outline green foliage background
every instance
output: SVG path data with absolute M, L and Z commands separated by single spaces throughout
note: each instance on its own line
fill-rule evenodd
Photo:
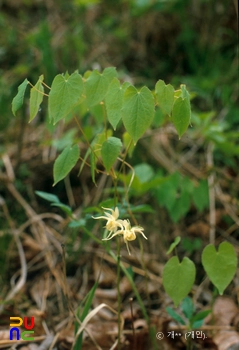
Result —
M 22 122 L 27 124 L 33 112 L 26 106 L 14 120 L 11 110 L 11 101 L 17 90 L 17 86 L 26 78 L 35 84 L 40 75 L 44 75 L 45 82 L 50 85 L 57 74 L 68 71 L 71 75 L 76 69 L 82 74 L 89 69 L 97 68 L 102 71 L 109 66 L 115 66 L 120 73 L 120 79 L 132 81 L 139 86 L 146 85 L 153 89 L 157 80 L 161 79 L 176 86 L 184 82 L 191 93 L 192 103 L 192 128 L 189 128 L 188 137 L 193 141 L 178 143 L 177 139 L 172 139 L 172 145 L 179 156 L 195 146 L 198 150 L 193 162 L 201 164 L 209 143 L 213 143 L 215 164 L 219 175 L 222 167 L 232 174 L 236 172 L 239 152 L 238 143 L 239 118 L 237 72 L 238 68 L 237 49 L 237 21 L 235 7 L 232 0 L 207 1 L 174 0 L 170 1 L 154 0 L 121 0 L 117 1 L 105 0 L 61 0 L 54 2 L 31 0 L 2 0 L 0 7 L 0 29 L 2 34 L 0 40 L 0 153 L 5 152 L 9 144 L 16 141 L 15 124 L 19 134 Z M 139 151 L 133 154 L 132 163 L 135 168 L 136 174 L 130 195 L 134 201 L 144 194 L 146 203 L 149 195 L 153 196 L 157 205 L 166 208 L 172 222 L 177 222 L 188 213 L 193 202 L 200 215 L 208 206 L 207 169 L 201 179 L 191 176 L 183 176 L 175 165 L 169 169 L 149 161 L 139 147 Z M 58 150 L 62 150 L 75 136 L 75 132 L 72 128 L 58 143 L 54 140 Z M 23 180 L 29 177 L 28 169 L 21 167 L 19 188 L 25 189 Z M 36 123 L 40 124 L 48 118 L 47 111 L 43 103 Z M 165 121 L 158 110 L 153 124 L 155 128 L 165 125 Z M 91 125 L 86 131 L 89 139 L 98 132 L 97 125 Z M 91 112 L 97 114 L 99 120 L 104 120 L 99 110 L 93 106 Z M 89 112 L 80 110 L 84 123 L 89 116 Z M 228 184 L 227 189 L 232 194 L 232 188 Z M 237 188 L 233 196 L 238 192 Z
M 213 211 L 209 209 L 209 180 L 212 173 L 215 183 L 222 191 L 215 200 L 215 212 L 220 208 L 226 208 L 227 203 L 231 204 L 230 210 L 224 211 L 216 228 L 216 237 L 221 241 L 223 235 L 234 244 L 239 236 L 239 230 L 233 226 L 239 207 L 238 197 L 239 191 L 237 176 L 239 148 L 238 61 L 236 9 L 232 0 L 205 1 L 177 0 L 61 0 L 57 1 L 39 0 L 2 0 L 0 6 L 0 156 L 6 152 L 10 155 L 16 176 L 16 188 L 37 212 L 41 212 L 41 207 L 48 208 L 40 201 L 45 199 L 51 203 L 49 210 L 70 218 L 70 223 L 63 234 L 69 256 L 68 266 L 74 264 L 87 241 L 91 238 L 98 244 L 100 239 L 93 234 L 92 213 L 103 207 L 118 205 L 122 214 L 127 214 L 127 199 L 130 204 L 132 213 L 143 222 L 149 239 L 146 243 L 148 251 L 157 254 L 160 263 L 167 259 L 165 250 L 175 238 L 183 237 L 177 252 L 179 256 L 168 261 L 162 277 L 167 291 L 177 306 L 190 291 L 196 277 L 199 285 L 204 277 L 200 263 L 200 248 L 209 243 L 209 233 L 203 234 L 203 228 L 208 229 L 211 223 L 207 216 Z M 237 262 L 233 248 L 221 244 L 218 254 L 211 245 L 203 254 L 203 265 L 210 279 L 222 294 L 234 276 Z M 102 158 L 106 172 L 110 171 L 122 149 L 129 145 L 129 134 L 135 143 L 139 140 L 136 150 L 130 149 L 130 163 L 134 168 L 135 176 L 132 181 L 132 173 L 122 170 L 117 185 L 118 204 L 111 199 L 114 195 L 111 180 L 96 189 L 90 180 L 98 184 L 99 172 L 95 171 L 98 155 Z M 7 282 L 15 263 L 7 260 L 7 251 L 11 244 L 8 225 L 5 216 L 0 213 L 0 264 L 4 269 L 0 282 Z M 49 146 L 56 150 L 48 165 L 33 156 L 26 162 L 21 162 L 23 138 L 23 134 L 34 134 L 28 145 L 30 149 L 41 151 Z M 174 87 L 181 85 L 182 95 L 187 94 L 187 124 L 177 128 L 176 124 L 184 101 L 179 97 L 171 118 L 181 138 L 181 142 L 163 113 L 170 115 L 174 101 Z M 19 100 L 13 108 L 14 118 L 11 109 L 11 103 L 20 83 L 27 87 L 26 77 L 37 89 L 31 89 L 31 102 L 25 100 L 23 107 L 15 113 Z M 4 184 L 0 182 L 0 195 L 5 199 L 18 226 L 25 221 L 25 213 L 7 191 Z M 81 156 L 81 166 L 69 180 L 68 188 L 72 188 L 73 206 L 63 180 L 69 172 L 69 166 L 63 167 L 62 162 L 69 160 L 73 168 Z M 119 95 L 120 84 L 125 81 L 124 108 L 117 114 L 113 110 L 120 110 L 121 101 L 114 98 Z M 38 91 L 49 93 L 46 86 L 42 86 L 43 79 L 52 89 L 49 95 L 49 110 Z M 206 315 L 195 315 L 192 306 L 188 320 L 192 327 Z M 102 132 L 102 124 L 107 124 L 99 103 L 104 99 L 110 125 Z M 77 126 L 84 130 L 83 137 L 72 122 L 72 105 L 77 106 L 74 112 L 80 122 Z M 133 123 L 128 115 L 139 110 L 140 123 Z M 185 85 L 190 93 L 192 108 L 191 125 L 184 136 L 190 118 L 189 97 Z M 62 129 L 48 123 L 51 119 L 60 123 L 64 117 L 65 121 Z M 149 89 L 154 90 L 159 106 L 154 117 L 155 100 Z M 123 123 L 127 131 L 120 140 L 121 114 Z M 228 264 L 222 264 L 226 255 L 231 256 Z M 74 210 L 80 208 L 81 216 L 75 217 Z M 149 104 L 143 111 L 141 98 Z M 67 83 L 75 88 L 74 93 L 68 91 Z M 115 77 L 117 72 L 107 67 L 116 67 L 120 82 Z M 0 163 L 0 172 L 5 172 L 5 164 Z M 87 162 L 91 163 L 91 170 L 84 166 Z M 109 81 L 111 94 L 106 95 Z M 81 100 L 85 88 L 86 101 Z M 209 164 L 207 156 L 211 155 L 213 161 Z M 144 134 L 151 121 L 153 126 Z M 13 144 L 18 152 L 10 151 Z M 62 150 L 61 154 L 53 166 L 56 157 Z M 53 169 L 54 189 L 51 175 Z M 216 262 L 211 266 L 212 256 Z M 180 280 L 182 288 L 177 290 Z
M 236 11 L 232 0 L 206 1 L 188 1 L 134 0 L 113 2 L 108 0 L 73 0 L 61 0 L 50 5 L 47 1 L 28 0 L 10 1 L 1 1 L 0 26 L 1 34 L 0 43 L 0 98 L 1 128 L 9 123 L 10 117 L 9 105 L 18 85 L 26 77 L 34 82 L 42 73 L 49 84 L 57 73 L 79 69 L 80 73 L 94 66 L 104 68 L 108 66 L 115 66 L 122 71 L 122 75 L 137 76 L 137 82 L 153 87 L 158 78 L 174 83 L 184 82 L 197 93 L 197 104 L 200 108 L 221 110 L 225 106 L 230 106 L 230 115 L 231 123 L 237 123 L 234 103 L 236 98 L 236 71 L 238 67 L 236 55 L 237 29 Z

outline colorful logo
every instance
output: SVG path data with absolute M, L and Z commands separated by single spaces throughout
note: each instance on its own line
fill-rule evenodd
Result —
M 30 317 L 30 324 L 29 324 L 27 316 L 26 318 L 25 316 L 23 320 L 21 317 L 10 317 L 10 322 L 15 321 L 15 323 L 10 323 L 9 337 L 11 341 L 12 340 L 14 339 L 14 333 L 15 335 L 15 339 L 18 340 L 23 339 L 21 340 L 28 341 L 34 341 L 34 337 L 30 336 L 26 336 L 30 334 L 34 335 L 34 330 L 32 330 L 34 327 L 34 316 L 32 317 Z M 21 327 L 23 323 L 25 330 L 21 332 L 21 329 L 18 327 Z

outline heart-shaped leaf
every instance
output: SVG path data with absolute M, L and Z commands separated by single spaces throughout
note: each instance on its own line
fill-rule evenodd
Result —
M 153 120 L 155 112 L 154 105 L 154 99 L 152 93 L 146 86 L 142 87 L 139 92 L 134 86 L 129 86 L 125 91 L 123 98 L 122 117 L 123 122 L 126 129 L 129 134 L 132 138 L 135 144 L 138 140 L 145 132 L 149 127 Z
M 122 143 L 120 139 L 115 137 L 109 137 L 102 145 L 101 153 L 103 162 L 106 169 L 109 172 L 111 168 L 115 162 L 120 153 L 120 151 L 122 147 Z
M 53 169 L 54 184 L 52 185 L 54 186 L 61 180 L 67 176 L 67 175 L 76 164 L 79 158 L 80 153 L 78 145 L 74 145 L 73 147 L 69 146 L 65 148 L 63 152 L 59 155 L 55 161 Z
M 99 73 L 99 71 L 95 70 L 91 72 L 85 83 L 86 97 L 86 102 L 89 107 L 91 107 L 101 102 L 104 98 L 107 92 L 110 83 L 117 75 L 115 68 L 109 67 L 104 70 L 103 73 Z
M 17 95 L 13 98 L 12 103 L 12 111 L 15 117 L 18 109 L 22 106 L 25 93 L 26 88 L 29 82 L 26 78 L 18 87 L 18 91 Z
M 62 75 L 58 75 L 54 78 L 49 96 L 49 112 L 50 118 L 52 118 L 55 124 L 62 119 L 66 117 L 81 100 L 84 87 L 81 75 L 76 72 L 69 76 L 68 74 Z
M 201 211 L 209 206 L 209 196 L 208 181 L 203 179 L 201 181 L 200 179 L 199 185 L 193 189 L 192 194 L 192 198 L 197 210 L 201 212 Z
M 123 89 L 121 88 L 119 80 L 116 78 L 114 78 L 109 86 L 107 94 L 105 98 L 105 102 L 107 114 L 108 119 L 115 131 L 117 125 L 121 118 L 121 113 L 123 94 Z
M 44 89 L 42 84 L 44 76 L 42 74 L 33 88 L 31 88 L 30 95 L 30 122 L 34 119 L 37 114 L 39 110 L 40 105 L 42 102 L 44 93 Z
M 235 251 L 232 245 L 228 242 L 224 242 L 219 245 L 218 253 L 215 248 L 212 244 L 205 247 L 202 254 L 202 263 L 205 270 L 210 280 L 218 289 L 220 294 L 222 295 L 225 289 L 229 284 L 232 280 L 235 274 L 237 265 L 237 259 Z
M 159 80 L 156 84 L 155 89 L 156 96 L 158 104 L 160 108 L 164 114 L 170 115 L 171 112 L 173 107 L 174 101 L 174 90 L 173 86 L 169 84 L 167 85 L 165 84 L 163 80 Z
M 107 79 L 108 83 L 109 85 L 111 81 L 115 78 L 117 78 L 118 74 L 115 67 L 108 67 L 104 69 L 103 74 L 106 79 Z
M 190 105 L 189 97 L 181 98 L 183 97 L 178 97 L 174 103 L 172 113 L 172 121 L 176 129 L 180 139 L 181 137 L 187 129 L 189 125 L 191 116 L 191 112 Z
M 163 285 L 167 294 L 171 297 L 174 302 L 175 306 L 178 306 L 181 301 L 187 296 L 191 289 L 195 280 L 196 272 L 195 266 L 193 262 L 185 256 L 180 264 L 178 257 L 174 256 L 167 262 L 164 268 L 163 273 Z

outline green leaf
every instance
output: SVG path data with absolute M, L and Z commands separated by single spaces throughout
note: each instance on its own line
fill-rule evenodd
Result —
M 82 218 L 77 220 L 73 219 L 68 225 L 68 227 L 73 228 L 85 227 L 86 225 L 86 219 L 85 219 Z
M 211 282 L 218 288 L 220 295 L 222 295 L 225 289 L 229 284 L 232 280 L 235 274 L 237 265 L 237 257 L 234 248 L 230 243 L 226 242 L 222 242 L 219 246 L 218 253 L 214 246 L 210 244 L 204 248 L 202 255 L 202 263 L 205 270 Z
M 54 163 L 53 172 L 54 182 L 53 186 L 54 186 L 61 180 L 67 176 L 67 175 L 76 164 L 79 158 L 79 154 L 80 154 L 78 145 L 74 145 L 73 147 L 69 146 L 66 148 L 64 150 L 57 158 Z
M 91 152 L 90 155 L 90 163 L 91 173 L 92 181 L 95 185 L 95 179 L 96 163 L 96 157 L 94 152 Z
M 91 70 L 87 70 L 84 74 L 83 76 L 85 80 L 89 78 L 89 77 L 92 72 Z
M 108 86 L 108 80 L 101 74 L 96 70 L 94 70 L 90 75 L 86 81 L 85 85 L 86 95 L 86 102 L 89 107 L 93 106 L 96 104 L 100 103 L 104 98 L 107 92 Z
M 123 96 L 123 91 L 120 85 L 120 83 L 118 79 L 114 78 L 110 84 L 108 90 L 107 94 L 105 98 L 105 103 L 107 114 L 108 119 L 110 123 L 114 129 L 115 130 L 117 125 L 121 118 L 121 112 Z
M 84 321 L 85 318 L 89 312 L 89 311 L 91 307 L 95 292 L 98 286 L 98 279 L 86 296 L 85 299 L 78 308 L 77 311 L 77 316 L 81 319 L 79 320 Z M 77 350 L 82 348 L 83 338 L 83 331 L 79 336 L 74 347 L 74 350 Z M 79 323 L 77 322 L 75 322 L 75 335 L 76 335 L 79 328 Z M 83 302 L 85 302 L 84 306 L 83 307 Z M 81 314 L 81 310 L 83 308 L 82 312 Z
M 102 201 L 98 204 L 99 208 L 112 208 L 110 207 L 115 208 L 113 207 L 117 206 L 118 202 L 116 197 L 116 202 L 115 199 L 110 197 L 111 198 L 108 198 Z M 96 209 L 100 212 L 98 208 Z
M 155 213 L 154 209 L 149 205 L 147 204 L 141 204 L 143 205 L 133 206 L 131 208 L 132 213 Z
M 163 183 L 165 180 L 159 172 L 155 175 L 153 168 L 147 164 L 145 163 L 141 163 L 143 164 L 139 164 L 134 167 L 135 173 L 135 175 L 132 182 L 132 174 L 131 172 L 126 175 L 124 174 L 119 174 L 118 177 L 123 182 L 128 186 L 130 185 L 131 190 L 131 194 L 139 197 L 148 192 L 151 191 L 155 194 L 156 188 L 159 184 Z
M 182 302 L 182 305 L 181 305 L 183 313 L 184 313 L 185 317 L 189 320 L 190 320 L 194 312 L 194 307 L 192 299 L 190 297 L 186 297 Z
M 186 325 L 186 324 L 182 317 L 177 313 L 170 307 L 166 307 L 166 310 L 169 315 L 177 322 L 180 324 L 185 325 Z
M 190 178 L 185 176 L 183 176 L 180 184 L 181 190 L 181 192 L 184 192 L 191 195 L 194 189 L 194 184 Z
M 81 75 L 76 72 L 68 77 L 62 75 L 58 75 L 54 78 L 49 96 L 49 112 L 50 118 L 52 118 L 55 125 L 59 121 L 67 116 L 74 108 L 80 102 L 84 88 L 83 81 Z
M 120 151 L 122 147 L 122 143 L 120 139 L 115 137 L 109 137 L 102 145 L 101 153 L 103 162 L 108 173 L 115 162 L 120 153 Z
M 156 108 L 153 123 L 152 121 L 152 125 L 154 128 L 158 128 L 163 126 L 163 125 L 167 120 L 167 115 L 163 113 L 161 109 L 160 108 Z
M 123 122 L 126 129 L 132 138 L 135 144 L 138 140 L 145 132 L 149 127 L 153 120 L 154 116 L 154 99 L 153 95 L 149 89 L 145 86 L 139 91 L 133 86 L 129 86 L 125 91 L 123 98 L 122 117 Z
M 39 191 L 35 191 L 36 194 L 40 197 L 52 203 L 50 205 L 58 207 L 64 211 L 68 216 L 72 216 L 72 209 L 68 206 L 60 202 L 59 198 L 55 195 L 45 192 Z
M 191 180 L 187 177 L 182 177 L 178 183 L 179 186 L 179 190 L 177 194 L 176 200 L 174 200 L 174 204 L 171 209 L 169 213 L 170 213 L 170 216 L 174 222 L 176 222 L 186 214 L 190 208 L 191 204 L 191 194 L 193 190 L 193 184 Z
M 154 172 L 153 167 L 146 163 L 139 163 L 141 164 L 137 164 L 134 168 L 135 173 L 135 177 L 137 177 L 139 181 L 140 185 L 144 183 L 148 183 L 153 177 L 154 176 Z
M 191 324 L 193 329 L 200 328 L 203 324 L 205 318 L 210 314 L 212 310 L 205 310 L 203 311 L 202 311 L 193 316 L 192 317 L 190 320 L 190 324 Z
M 128 87 L 132 85 L 130 83 L 126 81 L 126 83 L 125 81 L 122 85 L 122 89 L 124 93 Z
M 90 74 L 85 83 L 86 93 L 86 102 L 89 107 L 91 107 L 101 102 L 104 98 L 106 94 L 110 83 L 116 75 L 116 73 L 115 68 L 106 68 L 103 72 L 102 74 L 95 70 Z
M 177 198 L 178 190 L 181 180 L 181 175 L 177 172 L 174 173 L 166 177 L 162 183 L 154 192 L 155 195 L 159 204 L 166 207 L 169 212 L 172 212 L 176 202 L 177 202 Z
M 187 129 L 189 125 L 191 116 L 190 103 L 188 98 L 186 98 L 178 97 L 174 103 L 172 113 L 172 121 L 178 133 L 180 139 L 184 133 Z
M 201 211 L 209 206 L 209 199 L 208 182 L 205 180 L 201 180 L 198 186 L 194 188 L 192 195 L 193 201 L 196 207 L 199 211 Z
M 172 242 L 166 254 L 170 254 L 173 250 L 179 243 L 181 241 L 181 237 L 177 236 L 179 237 L 176 237 L 173 243 Z
M 89 312 L 90 306 L 91 308 L 93 298 L 96 290 L 98 286 L 98 280 L 97 280 L 92 288 L 87 295 L 85 299 L 85 303 L 83 311 L 80 317 L 80 320 L 83 321 L 88 314 Z
M 185 256 L 180 264 L 178 257 L 174 256 L 167 262 L 164 268 L 163 273 L 163 285 L 167 294 L 171 297 L 174 302 L 175 306 L 178 306 L 181 300 L 187 296 L 191 289 L 195 280 L 196 271 L 194 263 L 188 258 Z
M 69 206 L 62 203 L 53 203 L 52 206 L 54 206 L 58 207 L 70 217 L 72 217 L 73 213 L 72 214 L 72 210 Z
M 74 143 L 74 140 L 76 136 L 77 130 L 77 129 L 73 127 L 63 133 L 62 136 L 55 138 L 52 141 L 52 145 L 58 150 L 56 151 L 61 151 L 70 144 Z
M 36 194 L 40 197 L 52 203 L 60 203 L 60 202 L 59 198 L 55 195 L 45 192 L 39 191 L 35 191 Z
M 182 188 L 181 192 L 178 197 L 174 202 L 174 204 L 172 208 L 169 213 L 173 221 L 176 222 L 186 214 L 190 208 L 191 202 L 191 197 L 190 195 L 185 188 Z
M 114 78 L 117 78 L 117 72 L 115 67 L 107 67 L 109 68 L 105 68 L 103 72 L 103 76 L 107 79 L 109 85 L 111 82 Z
M 181 93 L 180 95 L 183 99 L 186 98 L 190 106 L 190 95 L 186 88 L 186 85 L 184 84 L 182 84 L 180 85 Z
M 182 241 L 182 246 L 183 250 L 185 250 L 188 254 L 192 254 L 193 252 L 198 250 L 200 249 L 202 244 L 202 240 L 199 238 L 192 238 L 184 237 Z
M 31 88 L 30 95 L 30 118 L 29 122 L 30 122 L 34 119 L 37 114 L 39 110 L 39 107 L 42 102 L 43 98 L 44 90 L 42 83 L 44 78 L 42 74 L 33 88 Z
M 63 75 L 65 79 L 68 79 L 70 76 L 67 70 L 65 74 L 63 74 Z
M 22 106 L 25 93 L 26 88 L 29 82 L 26 78 L 18 87 L 18 91 L 17 95 L 13 98 L 12 103 L 12 111 L 14 116 L 16 116 L 16 113 L 18 109 Z
M 145 163 L 142 163 L 135 165 L 134 170 L 135 175 L 134 179 L 137 181 L 137 185 L 138 185 L 141 187 L 142 184 L 147 183 L 153 178 L 154 174 L 154 169 L 149 164 Z
M 101 128 L 105 120 L 105 106 L 104 106 L 100 104 L 97 104 L 88 108 L 90 112 L 94 118 L 95 121 L 97 126 L 99 126 L 99 128 Z
M 173 107 L 174 101 L 174 90 L 173 86 L 169 84 L 167 85 L 161 80 L 159 80 L 156 84 L 155 89 L 156 97 L 158 104 L 160 108 L 164 114 L 170 115 L 171 112 Z

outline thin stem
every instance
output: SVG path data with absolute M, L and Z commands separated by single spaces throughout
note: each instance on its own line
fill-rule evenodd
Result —
M 117 290 L 118 312 L 118 350 L 122 349 L 121 348 L 120 340 L 121 338 L 121 316 L 120 318 L 121 312 L 121 300 L 120 283 L 120 274 L 121 270 L 120 263 L 120 240 L 118 236 L 117 241 Z
M 210 224 L 209 241 L 211 244 L 215 244 L 215 234 L 216 228 L 215 230 L 216 224 L 216 214 L 215 193 L 215 174 L 212 170 L 214 165 L 213 154 L 213 150 L 214 146 L 212 142 L 210 143 L 209 143 L 206 156 L 207 156 L 207 165 L 209 169 L 210 173 L 208 177 L 209 198 L 209 220 Z
M 45 86 L 50 90 L 51 90 L 51 86 L 50 88 L 44 81 L 40 82 Z
M 100 245 L 104 245 L 103 244 L 102 240 L 98 239 L 96 236 L 91 233 L 91 231 L 90 231 L 84 227 L 82 227 L 82 228 L 87 235 Z
M 191 350 L 191 345 L 192 345 L 191 341 L 191 337 L 188 337 L 187 342 L 187 350 Z
M 132 142 L 132 139 L 131 139 L 125 151 L 125 153 L 122 160 L 122 164 L 119 170 L 120 173 L 121 171 L 123 166 L 129 150 L 131 146 Z
M 89 167 L 91 167 L 91 165 L 87 162 L 85 161 L 84 160 L 80 155 L 79 158 L 79 159 L 83 161 L 84 161 L 85 164 Z M 106 172 L 99 169 L 96 169 L 96 172 L 99 173 L 106 174 Z
M 82 128 L 78 120 L 74 114 L 74 118 L 78 127 L 80 131 L 84 137 L 87 144 L 91 151 L 92 152 L 94 153 L 97 159 L 98 161 L 99 159 L 97 155 L 94 151 L 94 150 L 89 142 L 89 141 Z
M 135 349 L 136 342 L 136 338 L 134 324 L 133 309 L 132 304 L 133 298 L 130 298 L 129 300 L 130 304 L 131 316 L 131 322 L 133 334 L 133 348 Z
M 118 157 L 117 159 L 121 161 L 122 163 L 127 165 L 132 171 L 132 174 L 128 188 L 126 191 L 126 198 L 127 198 L 129 190 L 132 184 L 135 174 L 135 172 L 132 166 L 123 159 L 122 159 Z
M 120 261 L 120 266 L 122 270 L 128 279 L 132 288 L 133 291 L 136 297 L 142 312 L 145 319 L 148 324 L 149 324 L 149 317 L 147 313 L 146 309 L 141 298 L 133 280 L 130 274 L 127 269 L 128 268 L 125 268 L 123 264 Z M 116 262 L 118 261 L 117 256 L 110 250 L 109 249 L 109 253 L 113 258 Z
M 28 81 L 28 82 L 32 88 L 44 96 L 50 97 L 49 96 L 49 95 L 37 89 L 32 83 Z
M 92 153 L 94 154 L 98 162 L 99 160 L 99 158 L 96 153 L 89 141 L 82 128 L 78 120 L 74 114 L 74 118 L 77 125 L 80 131 L 84 137 L 87 144 Z M 102 165 L 102 162 L 101 163 Z
M 140 236 L 139 238 L 140 251 L 141 261 L 141 265 L 145 273 L 145 282 L 147 298 L 148 301 L 148 305 L 150 305 L 150 298 L 148 284 L 149 278 L 147 269 L 144 257 L 144 251 L 142 241 Z M 149 327 L 149 324 L 148 325 Z
M 80 131 L 84 137 L 86 142 L 88 146 L 91 150 L 93 152 L 92 146 L 91 145 L 88 140 L 88 139 L 85 134 L 78 120 L 74 114 L 74 118 L 77 125 Z
M 61 244 L 62 250 L 63 269 L 63 274 L 64 290 L 64 294 L 67 300 L 68 308 L 71 309 L 71 307 L 69 307 L 69 301 L 67 285 L 66 276 L 66 267 L 65 246 L 64 244 Z

